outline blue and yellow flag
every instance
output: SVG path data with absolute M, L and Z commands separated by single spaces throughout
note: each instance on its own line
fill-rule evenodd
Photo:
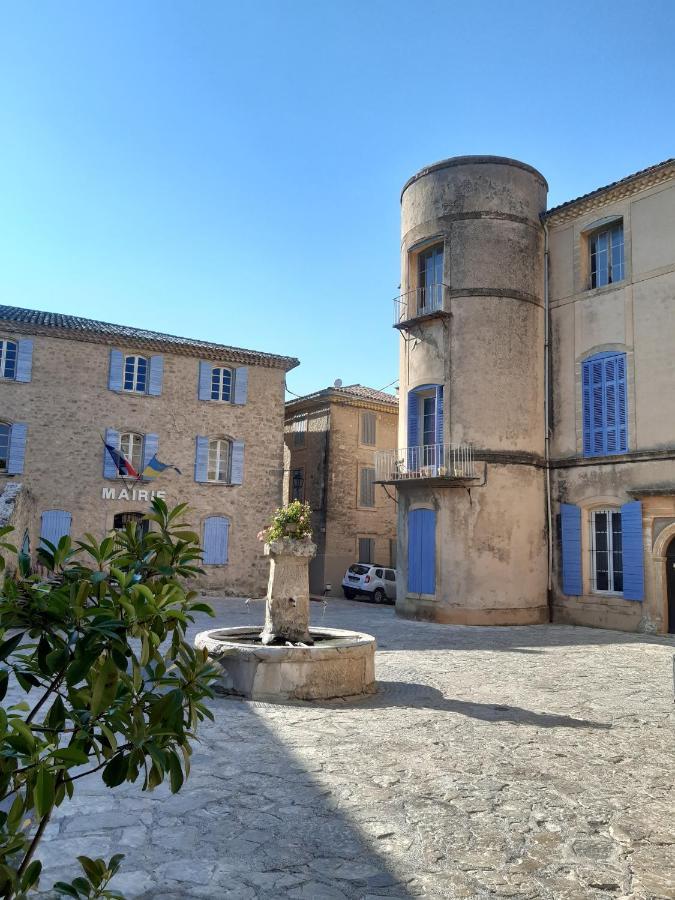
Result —
M 155 478 L 160 474 L 167 469 L 174 469 L 179 475 L 183 473 L 175 466 L 163 463 L 158 460 L 156 455 L 153 456 L 143 470 L 141 474 L 141 478 L 146 479 L 151 479 Z

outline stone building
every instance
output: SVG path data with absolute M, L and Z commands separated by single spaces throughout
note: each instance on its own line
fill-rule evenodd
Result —
M 394 566 L 396 559 L 396 506 L 392 490 L 375 484 L 374 452 L 395 443 L 398 424 L 398 400 L 390 394 L 358 385 L 330 388 L 287 402 L 285 432 L 286 454 L 285 498 L 307 500 L 313 510 L 313 531 L 318 553 L 310 567 L 310 589 L 313 594 L 322 594 L 327 583 L 331 585 L 331 595 L 340 597 L 342 579 L 348 566 L 359 561 Z
M 3 490 L 5 519 L 15 526 L 14 540 L 34 557 L 41 537 L 56 543 L 64 533 L 80 539 L 86 531 L 102 539 L 106 532 L 142 517 L 154 493 L 170 504 L 189 503 L 188 517 L 204 546 L 202 587 L 235 595 L 262 596 L 269 568 L 256 534 L 282 499 L 283 446 L 285 373 L 299 363 L 296 359 L 59 314 L 0 306 L 0 486 Z M 125 455 L 139 474 L 153 457 L 182 471 L 167 469 L 152 481 L 120 476 L 101 438 Z
M 407 182 L 402 191 L 402 292 L 395 300 L 395 326 L 400 332 L 400 422 L 397 448 L 376 454 L 377 482 L 398 489 L 398 612 L 405 616 L 465 624 L 528 624 L 549 620 L 634 630 L 675 631 L 675 257 L 675 160 L 670 160 L 547 211 L 547 183 L 541 174 L 523 162 L 497 157 L 456 157 L 425 168 Z

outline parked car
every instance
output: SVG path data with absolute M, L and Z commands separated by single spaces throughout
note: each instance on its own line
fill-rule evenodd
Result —
M 352 599 L 360 595 L 365 595 L 376 603 L 388 602 L 394 603 L 396 599 L 396 574 L 394 569 L 375 564 L 357 563 L 350 566 L 344 576 L 342 585 L 345 598 Z

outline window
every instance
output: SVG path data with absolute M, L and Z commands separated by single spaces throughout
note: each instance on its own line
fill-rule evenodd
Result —
M 591 545 L 593 588 L 595 592 L 614 593 L 623 593 L 623 556 L 621 511 L 617 509 L 602 509 L 591 512 Z
M 125 357 L 123 388 L 125 391 L 134 392 L 145 393 L 147 388 L 147 384 L 148 362 L 146 358 L 141 356 L 130 355 Z
M 136 537 L 140 538 L 146 535 L 149 530 L 149 522 L 145 517 L 144 513 L 136 511 L 116 513 L 113 519 L 113 529 L 125 531 L 128 524 L 133 524 L 136 526 L 135 531 Z
M 360 424 L 361 428 L 360 441 L 363 445 L 372 446 L 376 446 L 376 414 L 372 412 L 362 412 L 360 419 Z
M 232 371 L 227 368 L 213 367 L 211 371 L 211 399 L 225 402 L 229 402 L 231 398 L 232 375 Z
M 365 563 L 372 564 L 374 559 L 375 545 L 375 540 L 372 538 L 359 538 L 358 542 L 359 560 L 360 563 Z
M 418 290 L 418 313 L 428 312 L 442 308 L 443 258 L 443 245 L 440 244 L 418 254 L 417 286 Z
M 7 379 L 14 379 L 16 375 L 17 351 L 17 345 L 14 341 L 0 340 L 0 377 Z
M 592 233 L 589 237 L 590 271 L 590 288 L 600 287 L 623 280 L 624 276 L 624 246 L 623 223 L 619 222 L 609 227 Z
M 359 471 L 359 476 L 360 480 L 359 487 L 359 500 L 358 505 L 362 507 L 375 507 L 375 469 L 371 467 L 362 467 Z
M 143 468 L 143 444 L 144 440 L 143 435 L 135 433 L 120 433 L 119 446 L 120 451 L 131 464 L 136 471 L 140 473 Z
M 0 423 L 0 472 L 6 472 L 8 467 L 9 457 L 10 438 L 11 426 L 6 423 Z
M 602 456 L 627 452 L 626 354 L 602 353 L 584 361 L 582 365 L 582 402 L 583 456 Z
M 228 561 L 229 530 L 230 522 L 228 518 L 221 516 L 211 516 L 204 520 L 202 564 L 207 565 L 225 565 Z
M 436 405 L 434 396 L 423 396 L 421 398 L 423 429 L 423 445 L 428 446 L 436 443 Z
M 305 447 L 305 437 L 307 429 L 307 418 L 305 417 L 293 421 L 293 445 L 297 448 Z
M 297 500 L 302 501 L 304 500 L 304 468 L 296 468 L 291 471 L 291 500 L 293 501 Z
M 208 460 L 207 481 L 222 482 L 227 483 L 230 479 L 230 441 L 222 438 L 209 440 L 208 451 Z
M 384 578 L 385 580 L 395 582 L 396 580 L 396 576 L 395 572 L 390 569 L 386 569 L 384 572 Z

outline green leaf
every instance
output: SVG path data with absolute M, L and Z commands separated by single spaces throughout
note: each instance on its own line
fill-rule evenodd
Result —
M 184 777 L 178 756 L 173 752 L 169 755 L 168 764 L 170 775 L 170 788 L 172 793 L 178 793 L 184 782 Z
M 95 681 L 92 694 L 91 709 L 92 716 L 96 716 L 102 711 L 110 706 L 115 698 L 119 679 L 119 671 L 112 658 L 108 656 L 102 664 Z
M 67 763 L 73 765 L 81 765 L 89 762 L 89 756 L 80 749 L 74 746 L 68 747 L 56 750 L 51 754 L 56 761 Z
M 86 856 L 82 855 L 77 858 L 88 879 L 94 887 L 98 888 L 102 880 L 105 873 L 105 866 L 101 860 L 93 860 Z
M 109 860 L 107 868 L 109 872 L 113 875 L 118 871 L 122 861 L 125 857 L 125 854 L 116 854 Z
M 34 800 L 37 817 L 42 818 L 52 807 L 54 802 L 55 790 L 55 775 L 47 770 L 45 766 L 41 766 L 38 771 L 36 783 L 34 791 Z
M 129 763 L 129 757 L 119 753 L 113 757 L 103 770 L 102 775 L 103 780 L 106 785 L 111 788 L 123 783 L 128 773 Z
M 0 646 L 0 661 L 5 660 L 20 644 L 24 636 L 25 632 L 21 632 L 6 640 Z
M 0 701 L 3 700 L 6 695 L 8 686 L 9 679 L 9 675 L 7 670 L 0 670 Z
M 42 864 L 39 860 L 35 860 L 28 865 L 21 880 L 21 890 L 26 891 L 37 885 L 42 869 Z
M 75 898 L 75 900 L 80 900 L 80 895 L 78 891 L 71 885 L 61 881 L 54 883 L 53 888 L 58 892 L 72 898 Z

